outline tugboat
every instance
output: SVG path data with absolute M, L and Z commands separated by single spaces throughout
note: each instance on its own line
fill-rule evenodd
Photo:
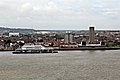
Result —
M 59 52 L 55 50 L 51 47 L 45 47 L 41 45 L 27 44 L 26 44 L 20 48 L 16 49 L 13 53 L 14 54 L 34 54 L 47 53 L 57 53 Z

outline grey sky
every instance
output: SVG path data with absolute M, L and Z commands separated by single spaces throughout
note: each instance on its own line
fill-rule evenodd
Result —
M 95 25 L 96 27 L 96 29 L 111 29 L 120 30 L 120 0 L 0 0 L 0 26 L 4 26 L 18 28 L 18 27 L 25 28 L 44 29 L 58 29 L 56 30 L 60 29 L 65 30 L 63 29 L 79 30 L 88 29 L 89 25 Z

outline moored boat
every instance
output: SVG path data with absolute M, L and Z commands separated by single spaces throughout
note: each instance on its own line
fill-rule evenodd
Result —
M 33 45 L 27 44 L 22 47 L 17 49 L 12 53 L 15 54 L 33 54 L 46 53 L 58 53 L 58 51 L 53 49 L 52 47 L 45 47 L 41 45 L 35 45 L 31 44 Z

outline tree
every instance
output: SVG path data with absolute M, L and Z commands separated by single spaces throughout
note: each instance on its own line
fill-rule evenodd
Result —
M 12 42 L 9 38 L 8 40 L 4 40 L 5 46 L 10 47 L 10 43 Z

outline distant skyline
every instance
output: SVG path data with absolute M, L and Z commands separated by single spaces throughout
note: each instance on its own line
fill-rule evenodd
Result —
M 91 24 L 92 25 L 94 26 L 96 30 L 120 30 L 120 1 L 118 0 L 0 0 L 0 25 L 1 27 L 20 28 L 27 28 L 43 30 L 88 30 L 88 28 Z

